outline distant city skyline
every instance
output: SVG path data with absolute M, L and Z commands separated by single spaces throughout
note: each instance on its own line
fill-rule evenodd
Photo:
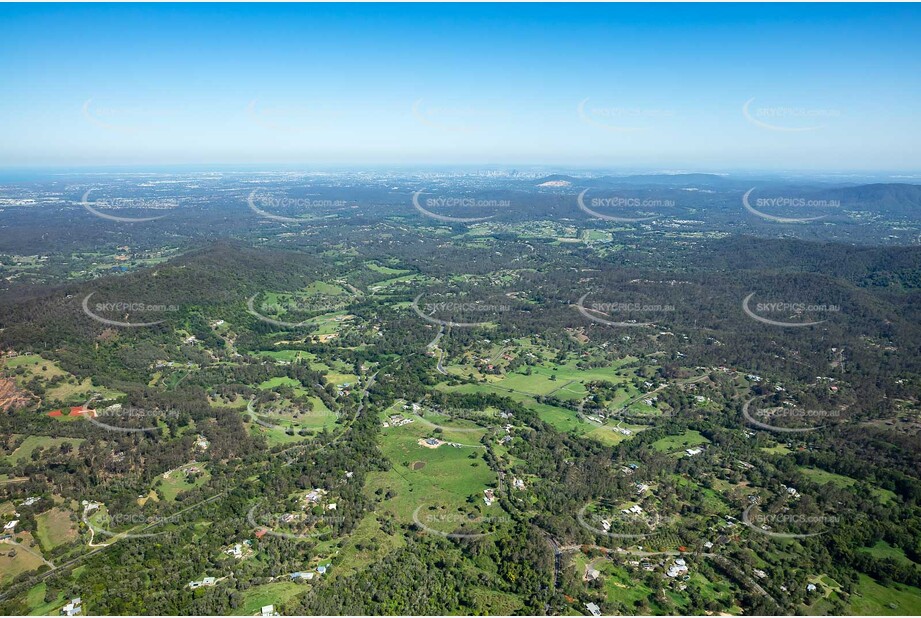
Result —
M 916 5 L 815 4 L 779 5 L 468 5 L 130 5 L 0 5 L 0 167 L 178 166 L 193 165 L 372 167 L 451 166 L 552 166 L 564 168 L 719 172 L 724 170 L 906 172 L 921 171 L 921 9 Z

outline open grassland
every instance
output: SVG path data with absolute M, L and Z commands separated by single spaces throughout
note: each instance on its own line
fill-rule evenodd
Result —
M 31 616 L 51 616 L 60 614 L 60 609 L 67 601 L 63 592 L 59 592 L 56 598 L 46 602 L 45 597 L 47 589 L 47 584 L 42 582 L 30 589 L 27 594 L 25 601 Z
M 459 431 L 448 428 L 439 433 L 431 427 L 417 421 L 407 425 L 382 429 L 381 448 L 393 467 L 389 471 L 369 473 L 365 490 L 372 496 L 379 490 L 390 497 L 382 502 L 380 509 L 401 524 L 410 524 L 417 509 L 419 518 L 427 526 L 448 533 L 458 528 L 471 516 L 485 515 L 491 517 L 500 517 L 503 513 L 497 503 L 487 508 L 483 501 L 483 490 L 489 487 L 496 487 L 497 477 L 484 460 L 485 449 L 479 446 L 478 432 Z M 419 445 L 418 440 L 436 435 L 441 439 L 472 446 L 454 447 L 444 444 L 435 449 Z M 465 423 L 462 429 L 470 429 Z
M 31 536 L 26 533 L 17 533 L 16 537 L 22 537 L 23 541 L 21 545 L 5 542 L 0 542 L 0 585 L 5 585 L 21 573 L 31 571 L 43 565 L 42 559 L 36 554 L 40 554 L 39 546 L 29 547 Z M 15 556 L 9 556 L 12 552 Z M 30 551 L 26 551 L 27 546 Z
M 254 586 L 248 589 L 243 594 L 243 601 L 240 607 L 234 611 L 235 614 L 244 616 L 258 614 L 262 606 L 275 605 L 277 611 L 282 604 L 300 594 L 307 592 L 311 585 L 286 581 L 280 581 Z
M 395 531 L 389 533 L 384 530 L 376 513 L 368 513 L 350 535 L 339 550 L 337 567 L 332 571 L 332 578 L 344 577 L 369 567 L 382 559 L 388 554 L 403 546 L 405 542 L 404 536 Z
M 881 540 L 875 543 L 872 547 L 861 548 L 861 551 L 868 553 L 879 559 L 890 559 L 903 564 L 916 564 L 906 556 L 905 552 L 901 548 L 893 546 L 885 541 Z
M 819 484 L 826 484 L 831 483 L 838 487 L 845 488 L 851 487 L 859 483 L 857 480 L 850 477 L 837 474 L 816 468 L 802 467 L 799 469 L 804 475 L 812 481 Z M 895 499 L 895 494 L 891 491 L 886 489 L 875 487 L 870 487 L 869 491 L 883 502 L 888 503 Z
M 170 471 L 159 477 L 155 484 L 155 489 L 158 489 L 166 501 L 175 501 L 178 495 L 193 488 L 202 486 L 207 483 L 211 476 L 203 464 L 197 463 L 192 463 Z M 198 468 L 200 472 L 194 475 L 194 479 L 190 480 L 189 469 L 193 467 Z
M 106 398 L 113 398 L 124 394 L 113 390 L 94 385 L 91 379 L 87 378 L 79 380 L 73 375 L 60 368 L 55 362 L 45 359 L 38 355 L 28 354 L 11 358 L 7 358 L 2 361 L 3 366 L 14 379 L 19 387 L 23 387 L 27 383 L 35 379 L 45 388 L 45 402 L 83 403 L 94 393 L 100 393 Z
M 889 583 L 885 587 L 866 575 L 860 573 L 858 589 L 849 598 L 849 611 L 854 614 L 861 615 L 921 615 L 921 588 L 895 583 Z
M 260 422 L 256 422 L 250 417 L 250 433 L 261 435 L 266 439 L 270 447 L 281 444 L 286 444 L 308 439 L 322 430 L 332 431 L 336 428 L 337 414 L 329 409 L 319 397 L 313 396 L 309 398 L 312 405 L 310 411 L 294 404 L 288 406 L 270 405 L 271 413 L 267 414 L 255 408 L 256 414 Z M 301 430 L 309 430 L 309 435 L 299 435 Z
M 56 507 L 35 516 L 37 524 L 37 537 L 44 551 L 48 551 L 60 545 L 71 543 L 77 539 L 78 533 L 76 523 L 71 520 L 71 512 Z
M 85 440 L 76 438 L 61 438 L 46 436 L 28 436 L 6 459 L 9 464 L 28 463 L 31 459 L 34 451 L 38 449 L 55 449 L 64 444 L 68 444 L 75 450 L 79 449 L 79 445 Z
M 615 445 L 631 437 L 613 430 L 617 422 L 601 425 L 587 421 L 581 421 L 575 411 L 546 404 L 538 403 L 534 397 L 517 392 L 509 392 L 488 384 L 468 384 L 452 386 L 442 384 L 437 387 L 447 392 L 466 393 L 474 394 L 479 393 L 488 393 L 508 397 L 524 405 L 537 413 L 542 420 L 562 432 L 574 432 L 578 435 L 588 437 L 609 445 Z M 648 427 L 640 425 L 626 425 L 620 425 L 632 430 L 634 434 Z
M 697 431 L 689 430 L 682 434 L 665 437 L 653 443 L 652 447 L 658 451 L 664 453 L 677 453 L 693 447 L 709 443 L 709 440 L 702 435 Z
M 589 394 L 584 384 L 591 382 L 604 381 L 620 386 L 624 389 L 612 404 L 616 406 L 640 394 L 629 382 L 633 375 L 632 370 L 621 369 L 622 365 L 633 359 L 626 359 L 608 366 L 584 369 L 577 366 L 580 361 L 576 358 L 571 358 L 562 363 L 546 361 L 520 368 L 512 372 L 495 375 L 481 373 L 471 365 L 451 363 L 445 367 L 448 372 L 459 376 L 472 377 L 500 390 L 532 396 L 554 396 L 561 399 L 576 400 L 585 398 Z M 488 353 L 487 357 L 497 365 L 502 365 L 503 354 L 511 353 L 516 356 L 537 348 L 529 344 L 520 344 L 515 346 L 494 346 Z

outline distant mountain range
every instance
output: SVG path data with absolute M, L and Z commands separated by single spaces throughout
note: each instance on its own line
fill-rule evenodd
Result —
M 593 178 L 577 177 L 559 174 L 550 175 L 536 180 L 535 184 L 539 186 L 549 183 L 558 183 L 567 182 L 574 186 L 585 188 L 622 187 L 662 186 L 675 187 L 692 185 L 703 187 L 718 187 L 723 188 L 734 185 L 740 181 L 716 174 L 692 173 L 688 174 L 660 174 L 617 176 L 604 176 Z
M 875 212 L 882 212 L 904 216 L 918 216 L 921 212 L 921 185 L 898 183 L 880 183 L 833 189 L 822 193 L 830 199 L 839 200 L 844 208 L 853 209 L 869 209 Z
M 760 196 L 774 195 L 795 198 L 833 200 L 840 202 L 842 207 L 849 210 L 864 210 L 898 216 L 921 216 L 921 184 L 891 183 L 880 183 L 829 188 L 824 182 L 809 183 L 745 178 L 738 178 L 712 174 L 694 173 L 690 174 L 658 174 L 622 176 L 602 176 L 594 178 L 577 177 L 559 174 L 546 176 L 535 181 L 535 185 L 542 188 L 603 189 L 640 189 L 644 188 L 675 189 L 692 188 L 725 192 L 737 190 L 743 192 L 756 187 Z

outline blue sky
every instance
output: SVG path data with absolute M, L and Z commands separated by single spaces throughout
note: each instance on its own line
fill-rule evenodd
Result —
M 0 166 L 306 163 L 331 165 L 522 164 L 715 171 L 737 169 L 918 171 L 921 167 L 921 7 L 914 5 L 810 4 L 788 5 L 472 5 L 248 5 L 67 5 L 0 5 Z

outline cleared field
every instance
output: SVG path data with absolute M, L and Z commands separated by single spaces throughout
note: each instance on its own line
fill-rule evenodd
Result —
M 369 472 L 365 490 L 372 497 L 378 489 L 392 495 L 379 506 L 381 511 L 392 515 L 398 523 L 407 524 L 413 522 L 413 513 L 418 510 L 420 521 L 431 528 L 445 532 L 454 531 L 467 521 L 470 516 L 504 517 L 504 513 L 497 503 L 487 508 L 483 501 L 483 489 L 496 486 L 497 477 L 484 460 L 485 449 L 465 446 L 458 448 L 445 444 L 437 448 L 427 448 L 419 444 L 420 438 L 438 435 L 440 439 L 478 446 L 477 433 L 445 430 L 442 434 L 436 434 L 432 428 L 417 422 L 411 424 L 382 430 L 381 448 L 393 466 L 388 472 Z M 470 526 L 483 526 L 475 523 Z
M 821 484 L 831 483 L 841 488 L 851 487 L 858 483 L 856 479 L 815 468 L 800 467 L 800 471 L 812 481 Z M 868 490 L 874 495 L 884 502 L 888 503 L 896 498 L 895 494 L 891 490 L 873 487 Z
M 208 482 L 211 476 L 203 464 L 193 463 L 171 471 L 158 478 L 155 484 L 155 489 L 158 489 L 166 501 L 175 501 L 177 496 L 181 493 L 190 489 L 201 486 Z M 190 473 L 189 469 L 193 467 L 198 468 L 199 472 L 193 476 L 196 478 L 190 480 Z
M 402 270 L 381 265 L 371 262 L 367 262 L 365 265 L 368 269 L 381 274 L 390 275 L 397 275 L 412 272 L 407 270 Z
M 385 292 L 402 284 L 424 281 L 424 278 L 416 274 L 408 274 L 410 275 L 399 276 L 374 283 L 369 288 L 372 294 L 380 292 Z
M 860 574 L 857 589 L 850 597 L 849 609 L 850 613 L 861 615 L 921 615 L 921 589 L 915 587 L 894 583 L 889 584 L 884 587 L 868 576 Z
M 36 378 L 44 386 L 53 378 L 64 378 L 61 382 L 46 389 L 45 397 L 46 401 L 83 402 L 93 393 L 100 393 L 107 398 L 113 398 L 124 394 L 117 391 L 94 385 L 91 379 L 86 378 L 81 381 L 71 374 L 63 370 L 54 362 L 37 355 L 23 355 L 12 358 L 8 358 L 2 361 L 4 367 L 9 371 L 19 387 Z M 15 370 L 23 370 L 22 374 Z
M 311 437 L 298 435 L 300 430 L 310 430 L 311 434 L 324 430 L 333 431 L 338 417 L 336 413 L 330 410 L 319 397 L 309 397 L 313 407 L 309 410 L 291 404 L 290 410 L 282 410 L 274 405 L 272 414 L 261 414 L 256 410 L 260 422 L 251 422 L 250 427 L 251 432 L 261 435 L 265 438 L 270 446 L 292 443 Z M 289 430 L 295 433 L 289 434 Z
M 47 436 L 27 436 L 21 445 L 17 448 L 6 458 L 9 463 L 14 464 L 18 462 L 27 462 L 31 460 L 32 455 L 35 450 L 40 448 L 44 449 L 57 448 L 64 444 L 69 444 L 75 451 L 83 441 L 83 439 L 73 438 L 59 438 Z
M 615 445 L 631 437 L 613 430 L 616 424 L 600 425 L 579 419 L 575 411 L 546 404 L 538 403 L 533 397 L 517 392 L 510 392 L 489 384 L 465 384 L 456 386 L 438 385 L 439 390 L 461 393 L 489 393 L 507 397 L 518 402 L 535 411 L 542 420 L 562 432 L 574 432 L 579 435 L 591 438 L 610 445 Z M 632 430 L 634 434 L 647 428 L 641 425 L 625 425 L 620 425 Z
M 709 443 L 709 440 L 702 435 L 698 431 L 688 430 L 684 434 L 672 436 L 668 436 L 653 443 L 652 447 L 657 450 L 664 453 L 675 453 L 696 446 Z
M 297 380 L 287 377 L 274 377 L 259 384 L 258 388 L 262 390 L 270 390 L 282 386 L 288 386 L 299 389 L 304 386 Z
M 471 590 L 471 594 L 478 612 L 482 612 L 485 615 L 514 615 L 523 604 L 519 598 L 511 594 L 496 591 L 481 587 L 478 587 Z
M 47 584 L 43 582 L 38 584 L 29 590 L 26 596 L 26 603 L 29 610 L 29 615 L 38 616 L 57 615 L 60 609 L 66 602 L 66 598 L 63 592 L 59 592 L 56 598 L 48 602 L 44 601 L 47 588 Z
M 638 581 L 624 568 L 606 560 L 595 566 L 603 574 L 604 592 L 609 603 L 615 607 L 621 604 L 630 610 L 640 609 L 644 603 L 655 609 L 655 591 Z M 582 565 L 577 565 L 584 571 Z
M 310 585 L 284 581 L 255 586 L 246 590 L 243 594 L 243 604 L 234 610 L 234 615 L 250 615 L 257 614 L 264 605 L 275 605 L 277 611 L 280 605 L 294 597 L 309 590 Z
M 405 544 L 405 538 L 399 533 L 389 534 L 381 528 L 376 513 L 368 513 L 359 524 L 353 533 L 349 535 L 344 545 L 338 551 L 338 563 L 332 574 L 333 578 L 345 577 L 370 566 L 378 562 L 388 554 Z
M 28 552 L 22 547 L 6 542 L 0 542 L 0 585 L 5 585 L 17 576 L 22 573 L 36 569 L 43 565 L 42 559 L 33 554 Z M 32 537 L 20 534 L 16 536 L 24 536 L 23 545 L 28 546 L 28 540 Z M 28 549 L 37 554 L 40 552 L 37 546 Z M 15 556 L 10 556 L 11 551 Z
M 274 360 L 291 362 L 302 359 L 312 363 L 317 361 L 315 354 L 299 350 L 281 349 L 283 350 L 267 351 L 262 351 L 258 352 L 258 355 L 268 357 Z
M 784 445 L 778 444 L 772 447 L 762 447 L 762 451 L 772 454 L 779 455 L 784 455 L 788 454 L 792 451 Z
M 358 381 L 358 376 L 354 374 L 335 371 L 328 371 L 325 376 L 327 382 L 340 387 L 347 386 L 354 386 Z
M 905 564 L 915 564 L 909 559 L 901 548 L 895 547 L 885 541 L 881 540 L 875 543 L 872 547 L 861 548 L 860 551 L 866 552 L 879 559 L 891 559 L 897 562 Z
M 629 378 L 618 374 L 621 365 L 630 359 L 604 367 L 582 369 L 577 366 L 578 359 L 571 359 L 562 364 L 542 363 L 501 375 L 492 375 L 482 374 L 470 365 L 450 364 L 445 368 L 450 373 L 466 376 L 472 373 L 476 379 L 485 379 L 487 384 L 499 389 L 532 396 L 546 396 L 551 395 L 561 399 L 574 400 L 582 399 L 589 394 L 584 385 L 589 382 L 606 381 L 614 384 L 623 385 L 626 389 L 614 404 L 619 404 L 639 394 L 628 382 Z M 507 350 L 517 354 L 530 350 L 527 346 L 517 346 L 510 348 L 496 346 L 490 353 L 490 358 L 500 358 Z
M 37 538 L 43 550 L 48 551 L 60 545 L 70 543 L 77 539 L 78 533 L 77 526 L 71 519 L 71 512 L 55 507 L 35 517 L 37 525 Z
M 313 335 L 322 337 L 337 334 L 342 327 L 349 321 L 354 319 L 354 316 L 343 310 L 324 314 L 311 319 L 307 322 L 316 326 L 317 328 Z

